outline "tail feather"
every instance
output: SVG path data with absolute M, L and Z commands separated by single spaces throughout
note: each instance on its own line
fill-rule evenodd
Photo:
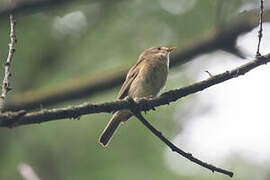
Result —
M 103 145 L 103 146 L 107 146 L 114 133 L 117 129 L 121 122 L 121 121 L 118 117 L 114 116 L 113 116 L 106 127 L 105 128 L 102 134 L 99 139 L 99 143 Z
M 99 139 L 99 143 L 105 147 L 107 146 L 114 133 L 117 129 L 119 127 L 120 123 L 125 121 L 129 119 L 132 115 L 133 114 L 129 111 L 118 111 L 114 113 L 111 119 L 105 128 L 101 135 Z

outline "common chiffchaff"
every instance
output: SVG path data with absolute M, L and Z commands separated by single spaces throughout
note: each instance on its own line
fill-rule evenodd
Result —
M 147 49 L 142 53 L 138 59 L 137 63 L 130 69 L 127 75 L 124 83 L 118 95 L 117 99 L 123 99 L 128 96 L 133 98 L 152 97 L 156 97 L 160 91 L 165 85 L 167 79 L 169 67 L 169 53 L 175 49 L 175 47 L 168 47 L 157 46 Z M 119 111 L 116 111 L 113 115 L 111 119 L 105 128 L 99 140 L 100 144 L 107 146 L 112 136 L 121 122 L 125 122 L 133 115 L 131 111 L 127 110 L 123 110 Z

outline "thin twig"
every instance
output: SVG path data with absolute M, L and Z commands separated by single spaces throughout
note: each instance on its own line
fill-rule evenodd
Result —
M 145 126 L 155 135 L 163 142 L 169 147 L 170 147 L 173 152 L 176 152 L 184 157 L 197 164 L 212 171 L 213 173 L 216 172 L 222 173 L 231 177 L 233 177 L 233 172 L 219 168 L 207 163 L 200 160 L 195 157 L 190 153 L 188 153 L 182 150 L 176 146 L 166 138 L 162 135 L 162 133 L 155 128 L 142 116 L 140 112 L 137 112 L 133 111 L 134 115 L 141 121 L 141 123 Z
M 0 99 L 0 112 L 2 112 L 4 108 L 5 103 L 5 99 L 7 95 L 8 91 L 12 90 L 11 89 L 10 87 L 10 83 L 9 79 L 11 75 L 11 73 L 10 71 L 12 59 L 15 51 L 15 45 L 16 41 L 15 30 L 15 25 L 16 23 L 13 15 L 11 13 L 10 15 L 10 38 L 9 49 L 8 56 L 6 62 L 4 66 L 5 73 L 2 85 L 2 93 Z
M 263 56 L 257 57 L 253 60 L 241 66 L 230 71 L 225 72 L 211 77 L 206 80 L 178 89 L 168 91 L 164 93 L 159 97 L 147 100 L 148 99 L 142 99 L 137 102 L 137 111 L 149 111 L 155 107 L 168 104 L 177 100 L 183 97 L 190 95 L 208 88 L 212 86 L 237 77 L 244 74 L 257 67 L 264 64 L 270 62 L 270 54 Z M 80 105 L 63 108 L 60 108 L 48 110 L 44 109 L 40 111 L 35 112 L 27 113 L 22 116 L 17 120 L 15 125 L 20 125 L 33 124 L 40 123 L 68 118 L 76 118 L 76 119 L 82 115 L 97 113 L 105 112 L 109 113 L 120 110 L 127 109 L 132 109 L 133 107 L 128 101 L 124 100 L 118 100 L 118 101 L 95 104 L 86 103 Z M 10 112 L 10 115 L 0 114 L 0 126 L 5 127 L 10 127 L 14 126 L 12 114 L 16 112 Z
M 210 78 L 214 76 L 207 70 L 203 71 L 206 72 L 209 76 Z
M 260 14 L 259 25 L 258 38 L 258 42 L 256 56 L 261 56 L 260 52 L 260 48 L 261 40 L 263 35 L 262 31 L 263 33 L 262 22 L 263 24 L 263 20 L 264 4 L 264 0 L 260 0 Z

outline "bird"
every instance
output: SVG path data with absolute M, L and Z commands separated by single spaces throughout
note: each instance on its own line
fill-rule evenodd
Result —
M 159 92 L 163 89 L 166 83 L 169 69 L 169 54 L 177 47 L 154 46 L 154 47 L 147 49 L 141 53 L 136 63 L 131 67 L 126 76 L 126 78 L 118 94 L 117 99 L 124 99 L 130 97 L 135 99 L 144 98 L 152 98 L 158 96 Z M 129 110 L 121 110 L 114 112 L 110 120 L 100 136 L 99 141 L 100 144 L 105 147 L 108 145 L 113 135 L 121 123 L 126 121 L 132 117 L 133 113 Z

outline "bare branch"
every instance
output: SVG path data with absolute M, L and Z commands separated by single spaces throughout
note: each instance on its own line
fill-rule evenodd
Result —
M 263 5 L 264 1 L 265 0 L 261 0 L 260 3 L 260 14 L 259 25 L 258 38 L 258 42 L 256 56 L 260 56 L 261 55 L 260 52 L 260 47 L 261 41 L 263 34 L 262 35 L 263 30 L 262 26 L 263 20 L 264 4 Z
M 36 112 L 27 113 L 22 116 L 14 124 L 14 117 L 12 117 L 13 112 L 10 112 L 10 115 L 6 115 L 6 113 L 0 114 L 0 126 L 5 127 L 19 126 L 22 125 L 40 123 L 62 119 L 69 118 L 78 118 L 82 115 L 97 113 L 105 112 L 109 113 L 120 110 L 125 109 L 132 109 L 135 107 L 126 100 L 118 100 L 120 101 L 109 102 L 98 104 L 93 104 L 87 103 L 80 105 L 63 108 L 59 108 L 50 110 L 43 110 Z M 207 88 L 212 86 L 237 77 L 244 74 L 257 67 L 264 64 L 270 62 L 270 54 L 263 56 L 258 56 L 252 61 L 232 70 L 213 76 L 205 80 L 179 89 L 171 90 L 162 94 L 162 95 L 156 98 L 148 100 L 144 99 L 139 100 L 136 105 L 136 111 L 149 111 L 155 107 L 163 105 L 168 104 L 188 95 L 201 91 Z
M 2 112 L 4 110 L 5 100 L 6 97 L 8 92 L 9 91 L 11 90 L 10 85 L 9 79 L 11 75 L 10 68 L 11 68 L 11 64 L 14 52 L 15 52 L 15 45 L 16 41 L 15 30 L 15 20 L 13 15 L 11 13 L 10 15 L 10 40 L 8 56 L 6 62 L 4 66 L 5 73 L 4 78 L 2 84 L 2 93 L 0 99 L 0 112 Z
M 233 172 L 219 168 L 207 163 L 200 160 L 195 157 L 190 153 L 188 153 L 182 150 L 176 146 L 166 138 L 163 136 L 161 132 L 156 129 L 142 116 L 140 112 L 133 112 L 136 117 L 141 121 L 144 126 L 145 126 L 155 135 L 163 142 L 169 147 L 170 147 L 173 152 L 176 152 L 184 157 L 197 164 L 212 171 L 213 173 L 216 172 L 222 173 L 231 177 L 233 177 Z
M 6 128 L 7 127 L 11 128 L 13 126 L 11 125 L 17 124 L 18 121 L 22 119 L 19 119 L 24 116 L 26 113 L 26 111 L 22 110 L 21 111 L 13 112 L 7 112 L 0 114 L 1 118 L 0 123 L 1 125 L 2 119 L 4 123 L 6 119 L 9 122 L 6 124 Z

